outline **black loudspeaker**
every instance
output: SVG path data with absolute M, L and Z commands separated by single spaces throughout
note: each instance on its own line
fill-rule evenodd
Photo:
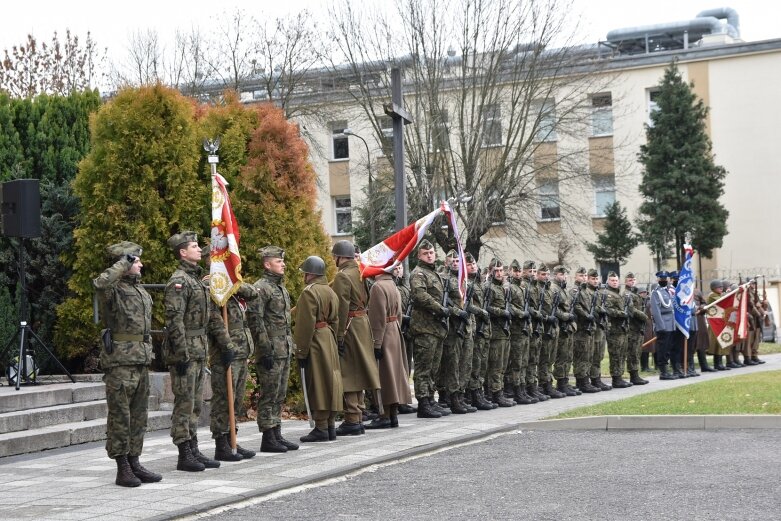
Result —
M 9 237 L 32 238 L 41 236 L 41 210 L 39 180 L 35 179 L 18 179 L 0 184 L 0 207 L 2 218 L 2 235 Z

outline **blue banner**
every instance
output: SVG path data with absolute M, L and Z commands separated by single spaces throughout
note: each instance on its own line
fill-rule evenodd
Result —
M 680 272 L 674 300 L 674 310 L 676 326 L 683 334 L 687 338 L 689 339 L 690 323 L 694 306 L 694 280 L 692 266 L 692 256 L 693 252 L 690 245 L 685 246 L 686 258 Z

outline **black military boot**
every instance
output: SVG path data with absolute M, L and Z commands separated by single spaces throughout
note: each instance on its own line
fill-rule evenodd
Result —
M 386 417 L 380 416 L 365 426 L 366 429 L 387 429 L 391 428 L 391 421 L 390 417 Z
M 466 409 L 468 413 L 473 413 L 477 412 L 478 409 L 474 406 L 466 402 L 465 397 L 465 393 L 460 391 L 457 394 L 457 398 L 460 404 Z
M 629 382 L 623 380 L 622 376 L 613 376 L 612 379 L 612 387 L 615 388 L 628 388 L 632 386 L 633 385 Z
M 527 386 L 527 394 L 538 399 L 540 403 L 546 401 L 551 398 L 550 397 L 542 393 L 537 385 L 531 384 Z
M 484 399 L 480 390 L 474 389 L 470 391 L 472 398 L 472 403 L 477 409 L 482 411 L 491 410 L 494 408 L 492 403 L 488 402 Z
M 613 388 L 609 385 L 604 383 L 601 379 L 601 377 L 596 377 L 598 378 L 591 378 L 591 384 L 597 387 L 602 391 L 608 391 L 612 389 Z
M 630 383 L 634 385 L 644 385 L 649 383 L 648 381 L 640 377 L 638 371 L 630 371 Z
M 687 377 L 697 377 L 701 374 L 697 372 L 694 366 L 693 362 L 689 365 L 688 365 L 686 373 Z
M 450 402 L 450 392 L 444 391 L 440 391 L 438 395 L 439 397 L 435 404 L 443 408 L 450 408 L 451 403 Z
M 513 401 L 505 398 L 503 390 L 498 391 L 494 391 L 492 397 L 492 401 L 500 407 L 511 407 L 517 404 Z
M 566 387 L 574 392 L 578 396 L 582 395 L 582 392 L 577 387 L 573 386 L 569 383 L 569 378 L 564 378 L 565 383 Z
M 226 434 L 222 434 L 215 438 L 215 460 L 233 462 L 240 461 L 244 458 L 238 452 L 234 455 Z
M 190 442 L 189 440 L 181 443 L 177 446 L 179 450 L 179 455 L 177 463 L 177 470 L 192 472 L 201 471 L 205 471 L 205 465 L 196 459 L 192 452 Z
M 486 403 L 491 406 L 491 409 L 495 409 L 498 408 L 498 404 L 494 403 L 491 398 L 492 394 L 490 392 L 486 392 L 486 391 L 482 389 L 477 391 L 480 396 L 480 399 L 485 403 Z
M 465 414 L 469 412 L 460 401 L 458 398 L 458 393 L 451 393 L 450 396 L 450 402 L 451 406 L 450 409 L 453 414 Z
M 297 450 L 299 448 L 298 444 L 289 441 L 284 438 L 281 433 L 281 427 L 282 426 L 278 425 L 273 428 L 274 435 L 277 441 L 282 445 L 287 448 L 288 451 Z
M 513 399 L 517 404 L 522 405 L 527 405 L 537 403 L 537 400 L 533 401 L 531 397 L 528 396 L 520 385 L 518 385 L 513 387 Z
M 349 422 L 345 420 L 336 429 L 336 434 L 339 436 L 348 436 L 346 435 L 354 436 L 361 435 L 365 433 L 364 425 L 360 422 L 356 423 Z
M 431 408 L 442 416 L 449 416 L 452 412 L 450 408 L 442 405 L 442 404 L 437 402 L 432 396 L 429 396 L 428 402 Z
M 140 479 L 142 483 L 152 483 L 162 481 L 162 475 L 153 472 L 143 467 L 140 462 L 138 456 L 128 456 L 127 458 L 134 475 Z
M 673 369 L 673 374 L 679 378 L 679 379 L 684 378 L 688 377 L 687 376 L 683 371 L 682 365 L 681 365 L 677 363 L 672 363 Z
M 563 393 L 554 388 L 551 381 L 547 381 L 543 386 L 543 393 L 547 395 L 551 398 L 556 399 L 565 398 L 566 394 Z
M 662 380 L 676 380 L 679 378 L 673 373 L 669 372 L 667 366 L 664 364 L 660 364 L 659 367 L 660 374 L 659 379 Z
M 728 369 L 723 365 L 722 360 L 722 356 L 720 355 L 714 355 L 714 368 L 718 371 L 723 371 Z
M 707 359 L 706 353 L 703 351 L 698 351 L 697 354 L 700 367 L 700 371 L 703 373 L 708 372 L 716 372 L 715 368 L 709 366 Z
M 582 378 L 577 378 L 576 381 L 577 387 L 584 393 L 596 393 L 602 390 L 592 385 L 587 377 Z
M 752 361 L 754 361 L 756 366 L 757 365 L 766 363 L 766 361 L 759 359 L 758 356 L 752 356 Z
M 564 394 L 566 396 L 573 397 L 579 394 L 576 392 L 567 385 L 567 380 L 568 379 L 564 378 L 557 379 L 557 384 L 556 388 L 559 392 Z
M 504 396 L 509 399 L 513 399 L 514 395 L 514 393 L 513 386 L 511 382 L 505 382 L 504 389 Z
M 420 418 L 439 418 L 443 416 L 439 413 L 432 408 L 428 397 L 421 397 L 418 404 L 417 417 Z
M 125 487 L 138 487 L 142 482 L 133 472 L 128 461 L 128 457 L 124 455 L 115 458 L 117 465 L 117 473 L 115 483 L 117 485 Z
M 269 453 L 286 453 L 288 449 L 286 446 L 279 442 L 272 427 L 263 431 L 260 448 L 260 452 Z
M 199 451 L 197 437 L 194 437 L 189 440 L 193 456 L 207 468 L 220 468 L 220 463 L 207 457 Z
M 391 428 L 398 428 L 399 426 L 398 415 L 398 405 L 392 405 L 390 410 L 390 414 Z
M 401 414 L 410 414 L 415 413 L 417 412 L 417 408 L 409 404 L 400 404 L 398 407 L 398 413 Z
M 310 433 L 304 436 L 300 437 L 300 441 L 305 443 L 314 442 L 322 442 L 329 441 L 329 431 L 321 429 L 315 427 Z
M 328 428 L 327 432 L 328 436 L 328 441 L 335 441 L 337 438 L 336 429 L 335 425 L 329 425 Z

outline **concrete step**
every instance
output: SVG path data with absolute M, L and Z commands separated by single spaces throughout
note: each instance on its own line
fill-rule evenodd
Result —
M 105 387 L 103 383 L 95 382 L 78 382 L 74 383 L 58 383 L 43 385 L 22 386 L 18 391 L 13 387 L 0 387 L 0 413 L 28 410 L 67 404 L 92 401 L 105 399 Z
M 0 457 L 16 455 L 69 446 L 77 444 L 102 440 L 106 439 L 106 418 L 99 418 L 90 420 L 65 423 L 15 432 L 0 434 Z M 147 431 L 160 430 L 170 428 L 171 413 L 167 411 L 149 411 Z

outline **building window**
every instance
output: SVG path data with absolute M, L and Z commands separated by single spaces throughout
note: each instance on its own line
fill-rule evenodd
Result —
M 383 153 L 386 153 L 393 150 L 393 119 L 389 116 L 379 116 L 377 119 L 378 126 L 380 127 Z
M 615 180 L 614 176 L 602 176 L 593 178 L 593 183 L 595 195 L 595 217 L 603 217 L 606 215 L 607 209 L 611 204 L 615 203 Z
M 653 122 L 651 118 L 651 114 L 659 110 L 658 99 L 660 94 L 660 90 L 649 90 L 648 93 L 648 125 L 652 127 L 653 126 Z
M 339 196 L 333 198 L 333 203 L 335 215 L 335 224 L 336 234 L 348 234 L 352 233 L 352 225 L 351 198 L 348 196 Z
M 541 180 L 538 186 L 541 212 L 540 217 L 541 220 L 554 220 L 560 218 L 559 187 L 559 183 L 557 179 Z
M 546 100 L 544 103 L 540 104 L 539 121 L 539 125 L 537 129 L 536 136 L 536 141 L 556 141 L 557 137 L 555 129 L 556 120 L 555 109 L 555 103 L 551 100 Z
M 349 159 L 349 146 L 348 137 L 343 133 L 345 128 L 348 128 L 347 121 L 337 121 L 331 123 L 330 126 L 332 133 L 332 145 L 333 159 Z
M 448 127 L 449 121 L 448 110 L 442 109 L 432 111 L 430 116 L 431 120 L 429 140 L 429 151 L 432 152 L 446 150 L 449 144 L 449 131 Z
M 482 144 L 487 147 L 501 145 L 502 143 L 501 110 L 499 104 L 492 104 L 482 106 L 483 117 L 482 134 Z
M 487 207 L 488 219 L 492 226 L 500 226 L 506 224 L 506 215 L 505 206 L 496 194 L 489 196 L 487 203 Z
M 612 95 L 608 94 L 601 94 L 592 96 L 592 111 L 591 116 L 592 136 L 607 136 L 613 134 L 612 99 Z

